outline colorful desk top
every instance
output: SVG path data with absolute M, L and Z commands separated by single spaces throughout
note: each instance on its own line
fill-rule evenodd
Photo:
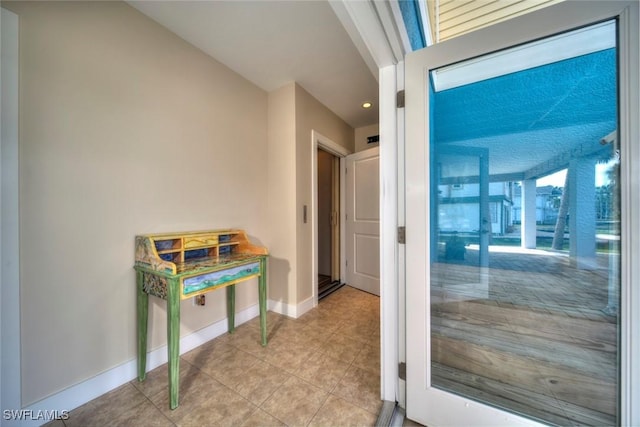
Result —
M 268 254 L 266 248 L 251 244 L 243 230 L 210 230 L 208 231 L 136 236 L 136 252 L 135 269 L 143 273 L 143 288 L 145 292 L 166 299 L 168 291 L 168 279 L 174 279 L 178 281 L 181 298 L 188 298 L 207 291 L 237 283 L 264 274 L 264 269 L 261 264 Z
M 225 268 L 259 259 L 268 255 L 267 248 L 251 244 L 244 231 L 232 229 L 229 230 L 210 230 L 206 231 L 136 236 L 136 248 L 135 267 L 148 270 L 152 270 L 167 276 L 184 276 L 202 273 L 208 270 L 213 270 Z

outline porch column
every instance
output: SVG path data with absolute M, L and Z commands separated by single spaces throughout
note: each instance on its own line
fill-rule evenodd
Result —
M 536 179 L 531 179 L 522 181 L 521 214 L 521 245 L 523 248 L 536 249 Z
M 479 195 L 480 225 L 479 248 L 479 267 L 489 267 L 489 243 L 492 231 L 491 228 L 492 225 L 490 213 L 489 198 L 489 155 L 488 150 L 480 155 L 479 174 Z
M 595 197 L 595 160 L 581 158 L 572 160 L 568 169 L 570 190 L 569 199 L 569 223 L 570 245 L 570 255 L 572 262 L 577 268 L 584 269 L 596 268 L 596 220 Z
M 438 195 L 442 166 L 440 161 L 435 161 L 431 163 L 430 172 L 430 183 L 431 187 L 429 197 L 430 206 L 429 207 L 430 230 L 429 230 L 431 238 L 429 239 L 430 245 L 430 262 L 437 262 L 438 258 L 438 241 L 440 240 L 439 231 L 439 199 Z M 436 154 L 433 148 L 434 144 L 430 144 L 430 158 L 435 159 Z

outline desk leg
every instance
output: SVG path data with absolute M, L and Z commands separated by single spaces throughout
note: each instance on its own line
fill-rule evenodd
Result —
M 168 357 L 169 384 L 170 410 L 177 408 L 179 401 L 179 347 L 180 325 L 180 304 L 179 281 L 174 279 L 168 279 L 167 316 Z
M 228 332 L 232 334 L 235 330 L 235 284 L 233 285 L 227 286 L 226 290 L 227 294 L 227 303 L 228 325 Z
M 148 294 L 143 289 L 143 272 L 139 271 L 136 271 L 137 293 L 137 299 L 138 347 L 138 381 L 144 381 L 146 377 L 147 338 L 148 324 Z
M 267 275 L 266 259 L 264 257 L 260 262 L 259 290 L 259 301 L 260 317 L 261 337 L 261 341 L 262 346 L 266 346 L 267 344 L 267 295 L 266 279 Z

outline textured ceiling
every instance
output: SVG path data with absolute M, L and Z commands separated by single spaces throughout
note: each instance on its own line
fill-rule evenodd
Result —
M 491 175 L 517 173 L 537 169 L 537 173 L 553 172 L 559 168 L 566 154 L 581 155 L 577 150 L 582 150 L 591 155 L 607 155 L 612 148 L 600 146 L 600 139 L 617 128 L 617 111 L 616 56 L 615 48 L 594 53 L 435 93 L 433 106 L 434 133 L 436 148 L 446 146 L 483 148 L 488 150 Z

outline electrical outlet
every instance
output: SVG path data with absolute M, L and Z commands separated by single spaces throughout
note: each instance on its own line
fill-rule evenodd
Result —
M 194 297 L 194 301 L 193 302 L 195 306 L 204 306 L 205 304 L 205 296 L 203 293 L 202 295 L 198 295 Z

